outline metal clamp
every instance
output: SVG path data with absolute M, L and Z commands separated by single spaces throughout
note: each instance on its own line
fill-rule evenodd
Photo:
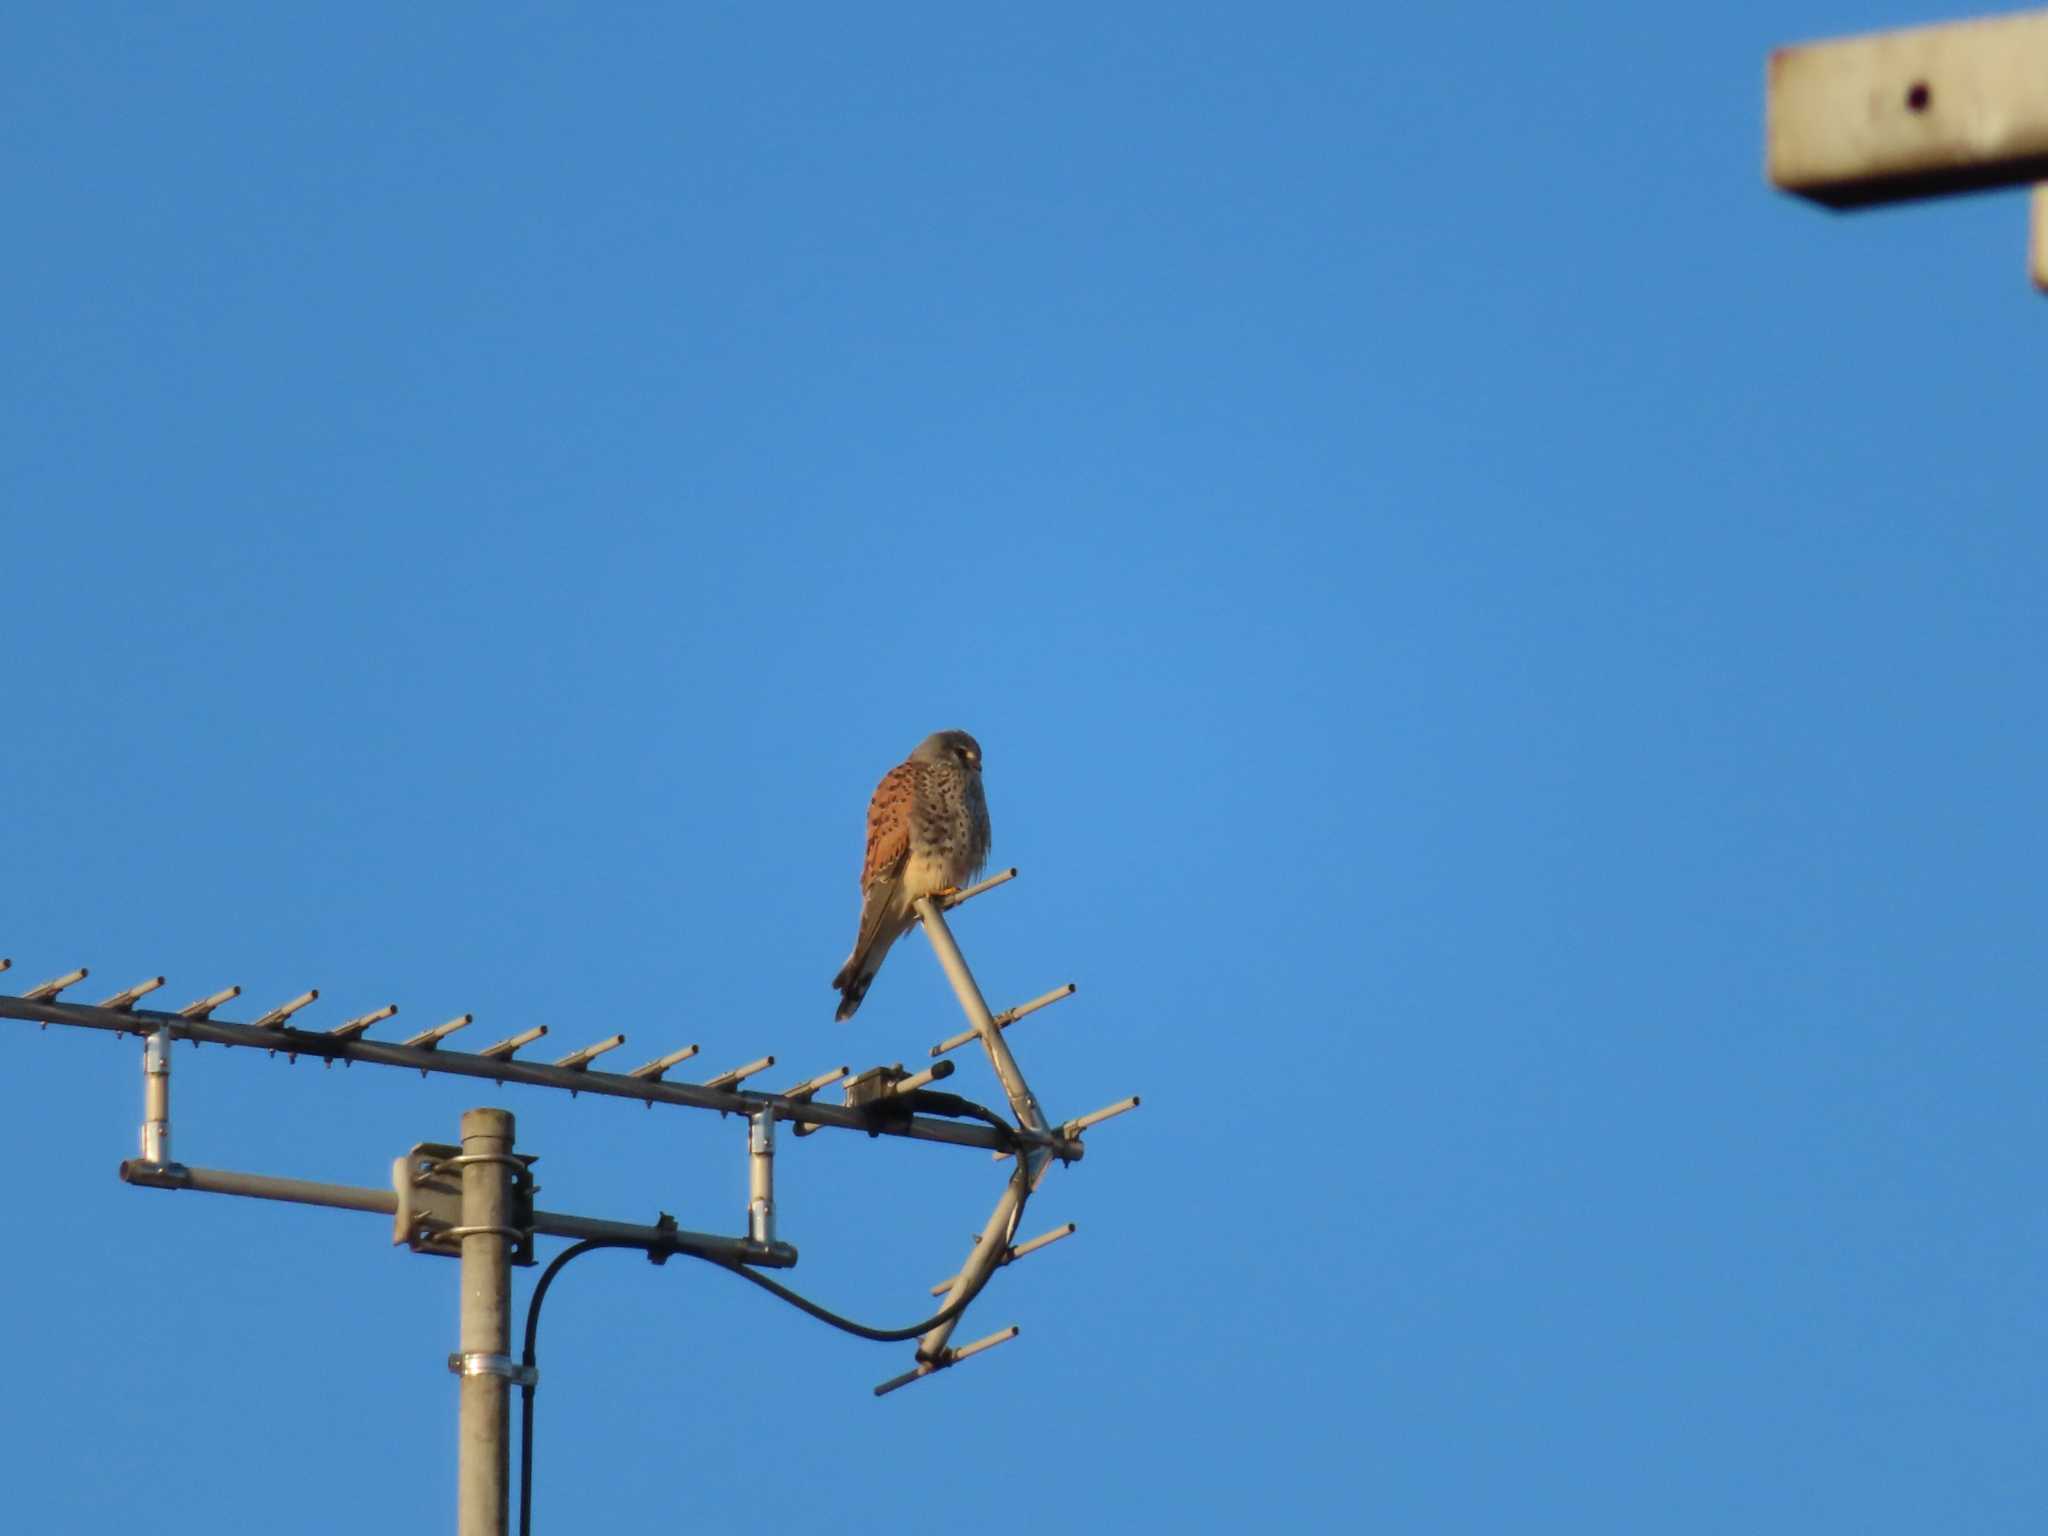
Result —
M 464 1236 L 487 1235 L 505 1239 L 510 1263 L 522 1267 L 534 1264 L 532 1217 L 534 1190 L 530 1154 L 462 1151 L 458 1146 L 420 1142 L 407 1155 L 394 1160 L 392 1180 L 396 1196 L 392 1242 L 407 1244 L 413 1251 L 459 1258 Z M 505 1225 L 463 1225 L 461 1171 L 470 1164 L 499 1164 L 511 1170 L 512 1221 Z
M 446 1358 L 449 1372 L 463 1377 L 496 1376 L 523 1387 L 535 1387 L 538 1382 L 538 1368 L 521 1365 L 508 1354 L 473 1352 L 468 1354 L 452 1353 Z
M 457 1225 L 435 1228 L 432 1235 L 442 1242 L 458 1242 L 470 1236 L 488 1235 L 499 1237 L 515 1245 L 529 1243 L 532 1235 L 531 1229 L 511 1226 L 479 1225 L 464 1226 Z
M 516 1175 L 523 1174 L 535 1158 L 529 1155 L 512 1153 L 480 1152 L 473 1153 L 454 1151 L 451 1155 L 434 1158 L 429 1172 L 437 1172 L 447 1169 L 458 1169 L 471 1164 L 498 1164 L 513 1167 Z M 421 1144 L 423 1151 L 430 1144 Z

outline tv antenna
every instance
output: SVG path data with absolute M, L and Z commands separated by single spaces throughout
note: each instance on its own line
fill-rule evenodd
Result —
M 564 1261 L 594 1247 L 634 1247 L 659 1264 L 677 1253 L 709 1261 L 862 1338 L 917 1342 L 910 1368 L 873 1388 L 880 1397 L 1016 1337 L 1015 1325 L 960 1346 L 951 1342 L 957 1324 L 997 1270 L 1074 1232 L 1072 1223 L 1019 1243 L 1016 1233 L 1026 1204 L 1053 1164 L 1080 1161 L 1086 1129 L 1138 1106 L 1136 1095 L 1056 1125 L 1044 1114 L 1005 1037 L 1009 1025 L 1074 993 L 1072 983 L 992 1015 L 943 913 L 1016 877 L 1014 867 L 956 893 L 915 903 L 923 928 L 970 1027 L 931 1047 L 931 1064 L 916 1073 L 886 1064 L 855 1074 L 837 1066 L 770 1094 L 745 1086 L 776 1063 L 767 1055 L 699 1082 L 670 1081 L 668 1073 L 699 1053 L 694 1043 L 619 1073 L 596 1064 L 626 1042 L 615 1033 L 545 1063 L 519 1055 L 549 1032 L 540 1024 L 468 1053 L 443 1044 L 476 1021 L 466 1013 L 389 1043 L 368 1033 L 399 1013 L 393 1003 L 316 1030 L 298 1020 L 321 996 L 312 988 L 243 1023 L 214 1016 L 242 993 L 231 985 L 167 1013 L 142 1006 L 166 981 L 156 975 L 88 1006 L 61 998 L 90 974 L 82 966 L 14 995 L 0 994 L 0 1017 L 137 1036 L 143 1040 L 143 1111 L 139 1156 L 120 1163 L 119 1178 L 139 1188 L 201 1191 L 392 1216 L 394 1241 L 418 1253 L 458 1258 L 461 1293 L 459 1348 L 447 1357 L 458 1384 L 458 1536 L 505 1536 L 509 1510 L 509 1389 L 519 1384 L 526 1412 L 523 1461 L 530 1473 L 535 1326 L 546 1288 Z M 514 1116 L 502 1108 L 475 1108 L 462 1115 L 459 1143 L 421 1142 L 394 1161 L 390 1188 L 368 1188 L 189 1165 L 173 1160 L 171 1138 L 172 1044 L 178 1040 L 265 1051 L 269 1056 L 394 1067 L 733 1115 L 744 1123 L 748 1194 L 743 1236 L 688 1231 L 665 1215 L 647 1225 L 535 1208 L 531 1155 L 516 1150 Z M 987 1150 L 1010 1164 L 993 1209 L 957 1272 L 931 1290 L 943 1302 L 934 1314 L 909 1328 L 878 1330 L 837 1316 L 764 1274 L 796 1266 L 798 1253 L 777 1230 L 774 1169 L 779 1126 L 802 1136 L 831 1129 Z M 932 1087 L 954 1072 L 951 1051 L 979 1039 L 1007 1099 L 1010 1117 Z M 543 1273 L 529 1302 L 524 1355 L 511 1355 L 510 1267 L 532 1265 L 541 1238 L 571 1240 Z M 521 1501 L 521 1530 L 531 1521 L 530 1482 Z M 837 1084 L 842 1103 L 820 1102 L 819 1093 Z

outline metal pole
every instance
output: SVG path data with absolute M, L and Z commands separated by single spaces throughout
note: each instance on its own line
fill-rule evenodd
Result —
M 515 1368 L 510 1356 L 510 1250 L 518 1235 L 512 1227 L 512 1183 L 519 1166 L 513 1156 L 514 1116 L 494 1107 L 467 1111 L 462 1118 L 462 1188 L 458 1514 L 458 1536 L 507 1536 L 509 1505 L 509 1378 Z
M 752 1113 L 749 1124 L 749 1177 L 748 1242 L 766 1248 L 775 1243 L 775 1210 L 773 1188 L 776 1113 L 773 1106 L 763 1106 Z
M 144 1057 L 145 1089 L 145 1115 L 141 1133 L 140 1156 L 145 1163 L 164 1165 L 170 1163 L 170 1134 L 169 1097 L 171 1037 L 166 1030 L 158 1030 L 147 1036 Z

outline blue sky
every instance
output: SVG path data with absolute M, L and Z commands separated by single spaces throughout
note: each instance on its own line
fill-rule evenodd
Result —
M 1015 1344 L 876 1403 L 909 1351 L 849 1341 L 712 1271 L 600 1254 L 563 1274 L 543 1332 L 537 1529 L 776 1516 L 933 1532 L 990 1509 L 1082 1530 L 2037 1531 L 2048 1249 L 2037 1186 L 2043 1041 L 2043 302 L 2025 287 L 2019 194 L 1836 217 L 1772 193 L 1760 178 L 1763 57 L 1781 42 L 1942 17 L 1880 0 L 1770 7 L 1042 7 L 994 18 L 946 8 L 29 6 L 0 21 L 11 237 L 0 250 L 0 562 L 7 705 L 0 947 L 21 986 L 85 963 L 90 997 L 162 972 L 173 1004 L 237 981 L 255 1010 L 317 985 L 316 1027 L 394 1000 L 412 1029 L 473 1009 L 478 1043 L 546 1022 L 563 1049 L 624 1029 L 632 1062 L 699 1040 L 706 1073 L 774 1051 L 775 1081 L 921 1056 L 958 1018 L 922 941 L 901 946 L 852 1025 L 831 1023 L 869 789 L 928 730 L 964 725 L 984 742 L 998 860 L 1025 875 L 955 925 L 997 1007 L 1073 979 L 1080 994 L 1014 1032 L 1020 1058 L 1055 1116 L 1145 1095 L 1040 1193 L 1024 1229 L 1078 1221 L 1079 1237 L 998 1277 L 960 1337 L 1020 1323 Z M 16 1170 L 0 1470 L 29 1530 L 442 1529 L 453 1503 L 455 1267 L 390 1248 L 378 1219 L 119 1186 L 140 1111 L 134 1042 L 0 1025 L 0 1142 Z M 187 1162 L 365 1184 L 482 1101 L 513 1108 L 551 1209 L 738 1231 L 745 1193 L 739 1127 L 683 1111 L 180 1049 L 174 1149 Z M 999 1187 L 980 1154 L 823 1134 L 786 1148 L 779 1194 L 806 1292 L 881 1325 L 920 1317 Z

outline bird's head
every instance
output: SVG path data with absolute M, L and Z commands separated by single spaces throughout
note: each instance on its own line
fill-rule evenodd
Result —
M 983 762 L 979 743 L 968 733 L 958 730 L 948 730 L 932 734 L 920 743 L 911 756 L 913 761 L 956 763 L 978 773 Z

